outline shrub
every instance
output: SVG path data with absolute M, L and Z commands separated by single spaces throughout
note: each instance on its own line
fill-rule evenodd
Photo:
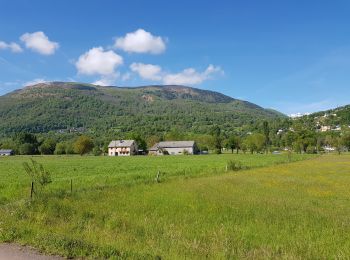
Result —
M 39 189 L 39 191 L 43 190 L 44 187 L 48 184 L 52 182 L 51 178 L 51 174 L 43 167 L 43 165 L 37 162 L 32 159 L 29 160 L 31 160 L 31 164 L 24 162 L 23 165 L 24 169 L 29 176 L 30 176 L 32 183 L 34 183 Z M 35 184 L 40 184 L 38 185 Z
M 82 155 L 89 153 L 94 147 L 94 146 L 93 142 L 91 138 L 87 136 L 80 136 L 74 144 L 74 151 L 79 154 Z
M 231 171 L 238 171 L 243 169 L 242 163 L 238 161 L 233 160 L 229 160 L 231 161 L 228 161 L 227 165 L 227 169 Z

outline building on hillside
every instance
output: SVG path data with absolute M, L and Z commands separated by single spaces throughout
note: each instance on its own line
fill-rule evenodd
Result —
M 277 135 L 279 135 L 283 134 L 284 130 L 283 129 L 279 129 L 277 132 Z
M 331 130 L 331 126 L 321 126 L 320 131 L 323 132 L 330 131 Z
M 0 151 L 0 156 L 9 156 L 14 155 L 14 151 L 10 149 L 3 149 L 1 150 Z
M 336 126 L 330 130 L 334 131 L 341 131 L 341 126 L 338 125 Z
M 336 148 L 329 145 L 327 145 L 323 147 L 324 151 L 327 152 L 333 152 L 337 149 Z
M 156 144 L 151 148 L 149 150 L 149 154 L 152 155 L 173 155 L 194 154 L 198 154 L 199 151 L 194 141 L 163 141 L 165 142 L 160 142 Z
M 138 151 L 137 143 L 133 140 L 115 140 L 111 141 L 108 147 L 108 155 L 111 156 L 126 156 L 137 155 Z

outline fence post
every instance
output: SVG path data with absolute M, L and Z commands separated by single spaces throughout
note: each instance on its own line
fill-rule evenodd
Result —
M 31 199 L 32 199 L 34 191 L 34 183 L 32 180 L 31 185 L 31 191 L 30 195 Z
M 160 181 L 160 171 L 158 170 L 156 177 L 156 179 L 155 179 L 158 184 Z
M 71 178 L 70 182 L 70 186 L 71 194 L 72 194 L 73 187 L 72 180 Z

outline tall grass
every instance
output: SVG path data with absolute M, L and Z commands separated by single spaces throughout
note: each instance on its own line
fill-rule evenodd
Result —
M 293 259 L 326 259 L 347 258 L 350 254 L 350 156 L 324 156 L 289 164 L 283 164 L 272 155 L 226 156 L 192 156 L 152 158 L 133 158 L 55 157 L 37 157 L 38 161 L 42 162 L 56 174 L 53 178 L 52 189 L 46 196 L 30 202 L 23 193 L 22 184 L 16 185 L 17 177 L 5 175 L 10 184 L 4 184 L 2 189 L 7 191 L 9 201 L 1 207 L 0 241 L 27 243 L 45 251 L 71 257 L 87 257 L 152 259 L 156 257 L 175 259 L 181 258 L 200 259 L 204 258 Z M 224 173 L 226 164 L 231 159 L 242 161 L 242 165 L 257 167 L 270 163 L 270 166 L 243 171 Z M 153 181 L 158 169 L 169 174 L 161 183 Z M 77 183 L 75 192 L 70 194 L 67 181 L 74 175 Z M 10 158 L 7 162 L 21 161 L 28 158 Z M 115 165 L 119 165 L 121 170 L 113 172 Z M 3 175 L 4 164 L 0 164 L 1 175 Z M 72 172 L 67 171 L 73 167 L 77 169 Z M 56 168 L 62 163 L 62 169 Z

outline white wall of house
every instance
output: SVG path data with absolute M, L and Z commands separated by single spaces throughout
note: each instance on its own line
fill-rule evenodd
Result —
M 126 156 L 135 155 L 137 152 L 137 150 L 134 144 L 133 146 L 129 147 L 109 147 L 108 152 L 109 156 Z
M 180 148 L 165 148 L 166 151 L 168 151 L 169 155 L 183 155 L 185 150 L 186 150 L 188 154 L 193 154 L 193 147 L 182 147 Z

